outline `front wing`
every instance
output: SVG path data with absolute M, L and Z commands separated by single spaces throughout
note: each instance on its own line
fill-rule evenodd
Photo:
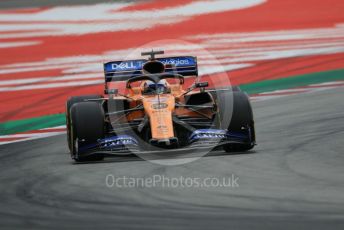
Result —
M 253 139 L 251 141 L 251 130 L 249 129 L 242 130 L 241 132 L 234 132 L 226 130 L 214 129 L 198 129 L 193 132 L 188 139 L 188 145 L 178 148 L 168 149 L 168 151 L 173 151 L 177 150 L 180 151 L 206 149 L 215 149 L 224 145 L 229 144 L 255 144 Z M 78 154 L 83 156 L 96 154 L 115 155 L 140 154 L 147 152 L 157 151 L 161 151 L 163 149 L 154 150 L 146 148 L 147 144 L 139 143 L 141 142 L 134 137 L 129 135 L 120 135 L 116 136 L 110 136 L 103 139 L 100 139 L 96 142 L 91 144 L 86 144 L 81 140 L 77 140 Z

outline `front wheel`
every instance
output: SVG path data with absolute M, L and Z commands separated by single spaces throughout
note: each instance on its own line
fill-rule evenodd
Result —
M 247 94 L 239 90 L 234 91 L 220 91 L 216 92 L 216 100 L 218 108 L 218 113 L 216 117 L 217 126 L 221 129 L 226 129 L 230 131 L 238 132 L 247 131 L 248 137 L 245 143 L 234 143 L 224 145 L 223 148 L 226 152 L 242 152 L 247 151 L 251 149 L 255 146 L 255 132 L 253 114 L 251 105 Z
M 100 103 L 94 102 L 81 102 L 72 106 L 70 111 L 71 119 L 71 136 L 70 134 L 71 142 L 71 155 L 73 159 L 77 162 L 100 160 L 104 158 L 102 155 L 89 155 L 83 151 L 80 151 L 79 141 L 81 141 L 83 146 L 91 145 L 96 144 L 98 140 L 104 138 L 104 111 Z
M 71 97 L 67 100 L 65 110 L 66 108 L 66 118 L 67 134 L 67 138 L 68 146 L 70 150 L 72 149 L 71 138 L 70 125 L 71 115 L 70 117 L 71 108 L 74 104 L 82 102 L 85 102 L 90 99 L 99 99 L 103 97 L 100 95 L 84 95 L 82 96 L 75 96 Z

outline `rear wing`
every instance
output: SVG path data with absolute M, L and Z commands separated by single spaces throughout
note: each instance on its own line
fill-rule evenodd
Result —
M 137 76 L 142 75 L 142 66 L 149 60 L 141 59 L 136 60 L 115 61 L 104 63 L 105 82 L 116 81 L 125 81 L 133 77 Z M 197 58 L 192 56 L 183 56 L 179 57 L 175 57 L 157 58 L 155 60 L 162 62 L 165 66 L 165 72 L 179 74 L 183 76 L 198 76 Z

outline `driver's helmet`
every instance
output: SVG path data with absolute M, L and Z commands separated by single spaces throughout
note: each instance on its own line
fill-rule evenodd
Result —
M 152 81 L 149 81 L 149 80 L 145 82 L 144 87 L 144 93 L 154 93 L 161 94 L 166 92 L 167 90 L 167 83 L 165 79 L 163 79 L 156 83 Z

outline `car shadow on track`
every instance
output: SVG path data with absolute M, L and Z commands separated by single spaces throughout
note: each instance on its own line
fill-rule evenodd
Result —
M 116 163 L 129 162 L 135 161 L 133 162 L 140 161 L 146 161 L 145 159 L 140 157 L 135 154 L 128 154 L 126 155 L 121 155 L 115 156 L 105 157 L 105 159 L 100 161 L 92 161 L 80 162 L 76 162 L 72 163 L 75 165 L 92 164 Z M 221 151 L 217 150 L 219 151 L 214 151 L 210 152 L 203 156 L 204 157 L 226 156 L 231 157 L 229 156 L 240 155 L 245 155 L 258 153 L 256 151 L 252 150 L 245 152 L 233 152 L 229 153 L 224 151 Z M 157 158 L 154 160 L 174 160 L 173 155 L 168 158 L 165 157 L 167 156 L 161 156 L 161 158 Z M 183 158 L 187 159 L 188 158 L 193 158 L 187 155 L 186 154 Z

